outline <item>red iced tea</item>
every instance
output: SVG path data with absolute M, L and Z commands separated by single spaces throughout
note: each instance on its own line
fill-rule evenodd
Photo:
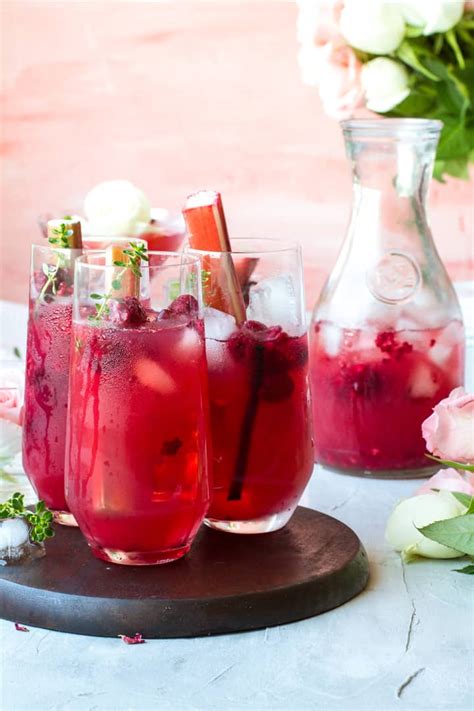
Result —
M 96 557 L 114 562 L 133 565 L 163 563 L 179 558 L 188 550 L 207 509 L 209 498 L 206 455 L 205 418 L 206 371 L 202 322 L 197 319 L 197 303 L 191 296 L 181 296 L 168 308 L 159 313 L 146 309 L 133 297 L 110 302 L 110 313 L 100 323 L 81 314 L 81 322 L 74 322 L 66 469 L 67 500 Z
M 66 244 L 81 245 L 80 224 L 69 220 L 49 220 L 48 225 L 50 247 L 33 245 L 27 345 L 23 438 L 23 465 L 29 479 L 37 494 L 55 514 L 56 521 L 69 525 L 75 525 L 73 517 L 68 510 L 64 494 L 64 460 L 72 314 L 73 274 L 74 261 L 81 254 L 81 250 L 66 248 Z
M 309 479 L 313 464 L 313 456 L 307 374 L 307 336 L 291 337 L 278 326 L 267 327 L 257 321 L 248 321 L 226 339 L 206 338 L 209 383 L 213 460 L 213 493 L 207 521 L 217 527 L 232 531 L 234 522 L 240 522 L 239 532 L 253 531 L 252 526 L 260 520 L 268 519 L 268 529 L 261 528 L 260 532 L 280 527 L 290 518 Z
M 72 303 L 62 303 L 58 300 L 53 303 L 38 303 L 30 301 L 27 348 L 24 419 L 23 430 L 23 465 L 39 498 L 44 500 L 47 506 L 56 511 L 68 511 L 64 493 L 64 465 L 65 443 L 72 308 Z
M 429 461 L 425 455 L 426 447 L 421 432 L 421 424 L 431 413 L 433 407 L 453 389 L 463 383 L 463 327 L 459 321 L 452 321 L 443 328 L 416 330 L 343 329 L 328 321 L 319 321 L 314 326 L 310 340 L 312 393 L 316 460 L 326 465 L 346 470 L 373 472 L 381 474 L 401 470 L 407 473 L 429 467 Z

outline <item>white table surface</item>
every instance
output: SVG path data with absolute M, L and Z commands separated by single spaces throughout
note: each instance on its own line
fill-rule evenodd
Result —
M 464 561 L 419 561 L 405 565 L 384 541 L 385 522 L 396 501 L 411 494 L 420 484 L 416 481 L 379 481 L 339 475 L 317 467 L 301 503 L 335 516 L 353 528 L 364 544 L 370 560 L 371 577 L 366 591 L 337 610 L 297 623 L 258 631 L 207 638 L 148 641 L 143 645 L 127 646 L 120 640 L 79 636 L 31 628 L 29 633 L 17 632 L 12 623 L 0 620 L 0 709 L 40 711 L 115 709 L 143 710 L 228 709 L 277 709 L 296 711 L 304 709 L 336 709 L 342 711 L 405 709 L 439 709 L 472 710 L 474 706 L 473 679 L 474 588 L 471 577 L 452 572 Z M 8 345 L 23 344 L 24 310 L 7 307 L 0 312 L 9 322 Z

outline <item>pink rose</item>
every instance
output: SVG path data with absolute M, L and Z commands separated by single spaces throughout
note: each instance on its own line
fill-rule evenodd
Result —
M 21 401 L 20 392 L 17 388 L 3 387 L 0 386 L 0 419 L 4 419 L 17 425 L 21 425 Z
M 361 64 L 352 49 L 348 45 L 330 42 L 321 49 L 321 70 L 319 84 L 319 92 L 325 112 L 330 116 L 338 120 L 347 119 L 354 113 L 355 109 L 362 105 L 364 93 L 361 83 Z
M 452 468 L 439 471 L 428 480 L 416 491 L 415 495 L 430 494 L 433 490 L 445 490 L 459 492 L 474 496 L 474 473 L 467 472 L 463 474 Z
M 341 34 L 339 25 L 343 4 L 343 0 L 321 0 L 317 2 L 311 1 L 299 2 L 300 8 L 298 20 L 298 39 L 302 45 L 298 57 L 303 80 L 305 84 L 318 87 L 325 112 L 330 116 L 339 120 L 349 118 L 362 103 L 364 93 L 361 84 L 361 64 Z
M 21 437 L 22 407 L 24 380 L 24 375 L 22 370 L 14 368 L 4 368 L 0 373 L 0 457 L 11 457 L 21 450 Z
M 451 392 L 449 396 L 436 405 L 431 416 L 422 423 L 422 433 L 427 445 L 428 450 L 441 459 L 453 460 L 462 463 L 470 463 L 474 461 L 474 395 L 466 393 L 463 387 L 459 387 Z
M 297 33 L 298 41 L 302 44 L 312 44 L 318 47 L 324 46 L 327 42 L 342 38 L 339 26 L 340 19 L 343 7 L 343 0 L 301 0 L 298 2 L 299 10 L 297 25 Z

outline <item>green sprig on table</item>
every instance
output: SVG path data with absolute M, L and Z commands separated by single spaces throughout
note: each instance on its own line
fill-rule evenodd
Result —
M 24 507 L 24 495 L 16 491 L 9 499 L 0 505 L 0 519 L 7 519 L 22 518 L 26 520 L 30 527 L 29 537 L 32 542 L 37 543 L 43 542 L 47 538 L 54 536 L 54 531 L 52 526 L 53 516 L 52 512 L 48 510 L 42 500 L 38 501 L 33 512 Z

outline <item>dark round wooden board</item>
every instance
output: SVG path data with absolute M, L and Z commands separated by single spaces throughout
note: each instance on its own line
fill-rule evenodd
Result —
M 238 535 L 218 532 L 202 527 L 189 554 L 175 563 L 151 567 L 131 567 L 108 564 L 93 557 L 78 529 L 56 526 L 56 536 L 47 542 L 47 555 L 30 563 L 0 567 L 0 616 L 8 620 L 54 630 L 100 636 L 141 633 L 145 638 L 189 637 L 251 630 L 288 623 L 310 617 L 332 609 L 351 599 L 365 588 L 368 578 L 368 563 L 365 551 L 354 531 L 335 519 L 311 509 L 299 507 L 288 525 L 280 531 L 261 535 Z

